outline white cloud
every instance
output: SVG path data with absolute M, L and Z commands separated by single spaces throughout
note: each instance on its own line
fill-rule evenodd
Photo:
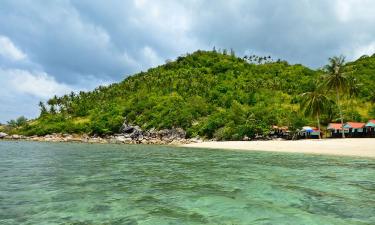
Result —
M 335 8 L 335 12 L 337 17 L 340 22 L 348 22 L 356 20 L 361 20 L 365 22 L 369 22 L 367 21 L 375 18 L 375 15 L 373 11 L 373 10 L 375 6 L 375 2 L 372 0 L 336 0 L 334 4 Z
M 151 67 L 157 66 L 158 65 L 162 63 L 162 61 L 160 57 L 157 54 L 151 47 L 147 46 L 145 46 L 141 51 L 143 55 L 146 60 L 146 63 Z
M 44 72 L 33 72 L 25 70 L 17 69 L 0 69 L 0 74 L 1 78 L 0 83 L 4 90 L 5 90 L 10 94 L 27 94 L 44 99 L 50 98 L 54 95 L 62 95 L 74 90 L 74 88 L 68 85 L 62 83 L 58 83 L 55 79 Z M 1 95 L 4 92 L 0 92 Z
M 375 52 L 375 41 L 372 42 L 364 45 L 356 46 L 354 49 L 353 53 L 349 55 L 353 55 L 352 61 L 353 60 L 358 59 L 360 57 L 364 55 L 368 55 L 370 56 L 374 54 Z
M 38 104 L 39 101 L 45 101 L 55 95 L 60 96 L 72 92 L 91 90 L 100 85 L 106 86 L 114 81 L 108 80 L 104 81 L 96 78 L 93 76 L 86 76 L 84 79 L 80 78 L 75 85 L 70 85 L 56 81 L 54 77 L 42 71 L 31 71 L 20 69 L 12 69 L 0 68 L 0 122 L 4 122 L 22 115 L 26 116 L 28 118 L 33 118 L 37 117 L 39 113 Z
M 27 57 L 25 53 L 24 53 L 14 45 L 14 44 L 8 37 L 0 35 L 0 55 L 1 55 L 6 58 L 13 60 L 22 60 L 26 58 Z

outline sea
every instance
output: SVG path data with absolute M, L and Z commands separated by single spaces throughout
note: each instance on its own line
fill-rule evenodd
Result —
M 283 153 L 221 150 L 209 149 L 194 149 L 178 147 L 147 145 L 78 144 L 72 143 L 44 143 L 21 141 L 0 141 L 0 221 L 1 225 L 88 224 L 123 224 L 127 225 L 190 224 L 291 224 L 375 224 L 375 158 L 362 158 Z

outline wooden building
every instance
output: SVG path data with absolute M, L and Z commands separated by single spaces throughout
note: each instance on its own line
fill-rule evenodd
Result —
M 321 138 L 322 136 L 322 135 L 321 131 L 317 128 L 315 127 L 305 126 L 299 131 L 298 136 L 299 138 L 308 139 L 319 139 L 319 134 Z
M 335 138 L 341 138 L 342 136 L 342 124 L 340 123 L 330 123 L 327 128 L 327 129 L 330 133 L 330 137 Z M 344 131 L 346 135 L 348 131 L 348 130 L 346 128 Z
M 369 137 L 375 137 L 375 120 L 369 120 L 366 124 L 365 126 L 366 130 L 366 136 Z
M 347 122 L 346 124 L 345 122 L 343 129 L 344 129 L 345 137 L 366 137 L 367 135 L 366 123 L 356 122 Z M 330 136 L 334 138 L 341 138 L 342 136 L 342 128 L 341 123 L 330 123 L 327 128 L 327 129 L 330 133 Z
M 365 125 L 367 124 L 360 122 L 348 122 L 344 125 L 344 129 L 348 129 L 347 137 L 364 137 L 366 136 L 366 132 Z

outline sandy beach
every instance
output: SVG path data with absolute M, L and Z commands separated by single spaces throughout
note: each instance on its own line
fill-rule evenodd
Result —
M 292 153 L 296 153 L 330 155 L 348 156 L 367 157 L 371 157 L 375 158 L 375 138 L 352 139 L 348 138 L 346 139 L 334 139 L 312 140 L 307 140 L 287 141 L 283 140 L 267 141 L 242 141 L 208 142 L 196 143 L 181 145 L 184 147 L 201 148 L 226 149 L 256 151 L 286 152 Z

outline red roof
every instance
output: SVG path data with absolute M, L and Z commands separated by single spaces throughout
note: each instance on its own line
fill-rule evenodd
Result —
M 341 130 L 342 128 L 342 124 L 340 123 L 330 123 L 327 128 L 329 130 Z
M 375 119 L 371 120 L 369 120 L 368 123 L 372 123 L 375 124 Z
M 349 126 L 350 128 L 357 129 L 363 128 L 365 127 L 365 123 L 357 122 L 348 122 L 344 125 L 347 127 Z

